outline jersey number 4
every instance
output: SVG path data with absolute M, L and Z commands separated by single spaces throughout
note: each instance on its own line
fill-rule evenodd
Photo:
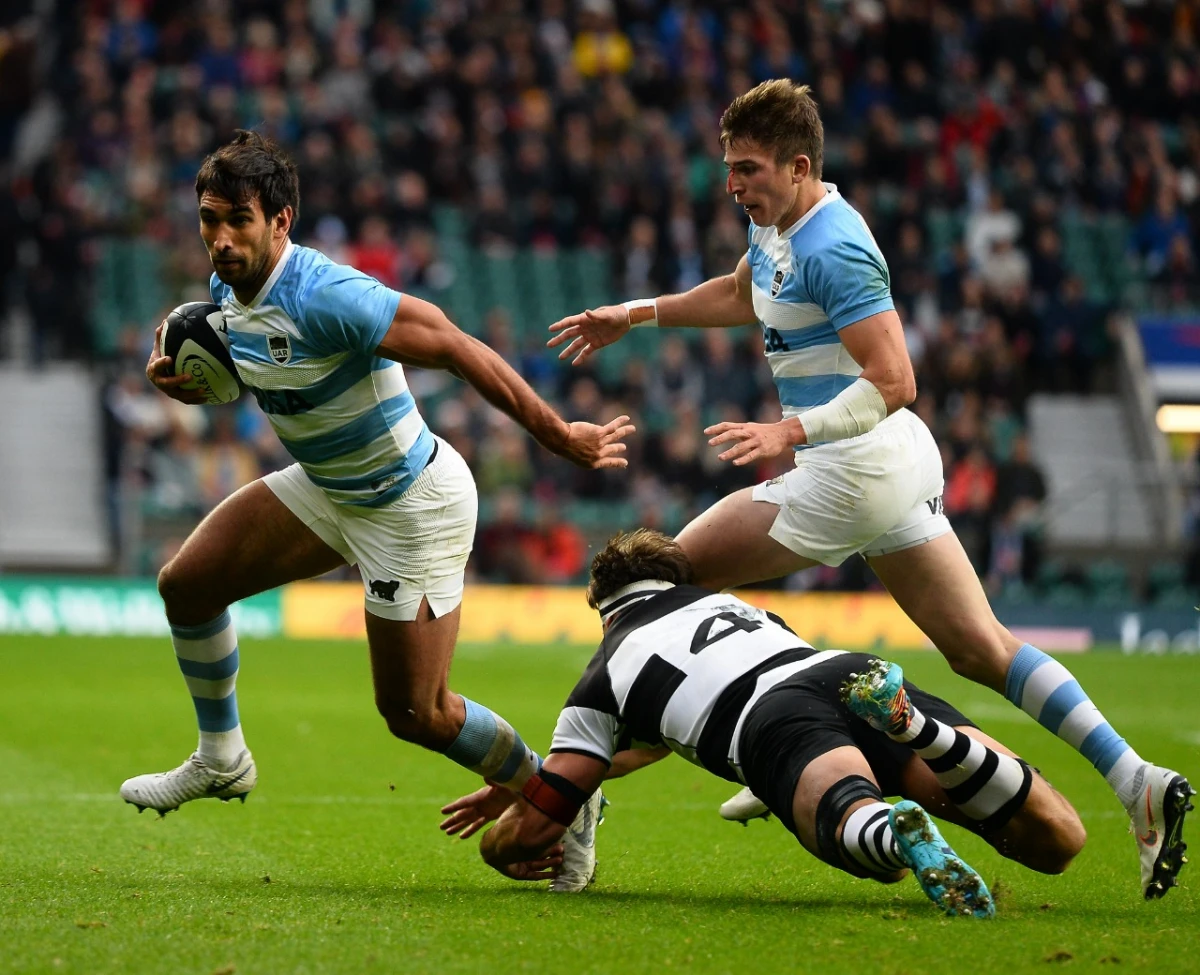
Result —
M 740 616 L 734 612 L 726 611 L 708 618 L 697 627 L 690 646 L 690 654 L 697 654 L 735 632 L 753 632 L 762 627 L 762 622 Z M 713 634 L 713 626 L 719 622 L 726 624 Z
M 777 330 L 768 326 L 764 326 L 764 348 L 766 353 L 785 351 L 787 347 L 784 341 Z

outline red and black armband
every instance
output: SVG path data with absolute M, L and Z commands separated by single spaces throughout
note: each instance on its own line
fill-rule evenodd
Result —
M 530 776 L 520 792 L 529 803 L 554 821 L 565 827 L 569 827 L 574 820 L 580 809 L 589 798 L 589 794 L 564 777 L 555 773 L 543 770 Z

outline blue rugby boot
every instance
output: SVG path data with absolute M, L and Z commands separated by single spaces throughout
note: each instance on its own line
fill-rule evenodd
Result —
M 980 875 L 958 857 L 941 835 L 929 814 L 915 802 L 904 800 L 894 805 L 889 814 L 889 820 L 901 857 L 909 866 L 927 896 L 949 916 L 972 916 L 982 919 L 995 917 L 994 900 Z
M 854 674 L 841 686 L 841 699 L 852 712 L 876 729 L 892 736 L 902 735 L 908 728 L 911 721 L 911 712 L 908 698 L 904 686 L 904 676 L 901 666 L 878 658 L 862 674 Z

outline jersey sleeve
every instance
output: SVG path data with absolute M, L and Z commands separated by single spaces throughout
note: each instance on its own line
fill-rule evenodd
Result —
M 895 309 L 890 290 L 890 276 L 885 262 L 873 243 L 851 239 L 839 239 L 815 250 L 804 258 L 804 280 L 807 291 L 821 307 L 836 331 L 876 314 Z
M 335 265 L 317 279 L 306 295 L 301 311 L 307 331 L 316 341 L 334 351 L 352 351 L 372 356 L 387 333 L 402 295 L 383 285 L 373 278 L 352 268 Z
M 610 765 L 623 731 L 623 726 L 607 670 L 605 654 L 601 649 L 594 657 L 570 696 L 558 719 L 553 736 L 550 753 L 567 752 L 582 754 L 599 759 Z
M 226 293 L 224 284 L 220 280 L 215 271 L 210 277 L 210 296 L 213 303 L 221 305 Z

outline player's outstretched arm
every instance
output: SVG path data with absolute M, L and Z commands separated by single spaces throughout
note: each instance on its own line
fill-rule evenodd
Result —
M 524 794 L 501 815 L 495 826 L 483 836 L 480 846 L 481 856 L 489 865 L 513 879 L 543 879 L 552 875 L 561 860 L 562 848 L 559 841 L 580 807 L 601 784 L 607 771 L 607 763 L 598 758 L 574 753 L 554 753 L 547 758 L 540 773 L 530 780 L 545 779 L 535 790 L 527 784 Z
M 470 384 L 494 406 L 515 419 L 544 447 L 582 467 L 593 469 L 626 467 L 624 438 L 635 431 L 627 416 L 620 416 L 603 425 L 579 421 L 567 423 L 495 352 L 483 343 L 461 331 L 435 305 L 406 294 L 400 302 L 391 325 L 376 353 L 406 364 L 449 371 Z
M 654 300 L 653 307 L 631 308 L 628 304 L 604 306 L 567 317 L 549 326 L 553 335 L 546 344 L 552 348 L 567 344 L 559 354 L 559 360 L 571 358 L 573 366 L 583 363 L 598 349 L 616 342 L 633 327 L 652 324 L 661 327 L 730 327 L 753 323 L 756 319 L 751 294 L 751 277 L 747 259 L 743 255 L 733 274 L 713 278 L 684 293 L 661 296 Z
M 200 388 L 182 389 L 183 385 L 194 380 L 191 375 L 175 375 L 171 368 L 173 361 L 172 357 L 161 355 L 161 337 L 165 322 L 156 328 L 154 344 L 147 363 L 146 376 L 149 382 L 162 393 L 180 402 L 191 405 L 205 405 L 207 401 L 205 393 Z

